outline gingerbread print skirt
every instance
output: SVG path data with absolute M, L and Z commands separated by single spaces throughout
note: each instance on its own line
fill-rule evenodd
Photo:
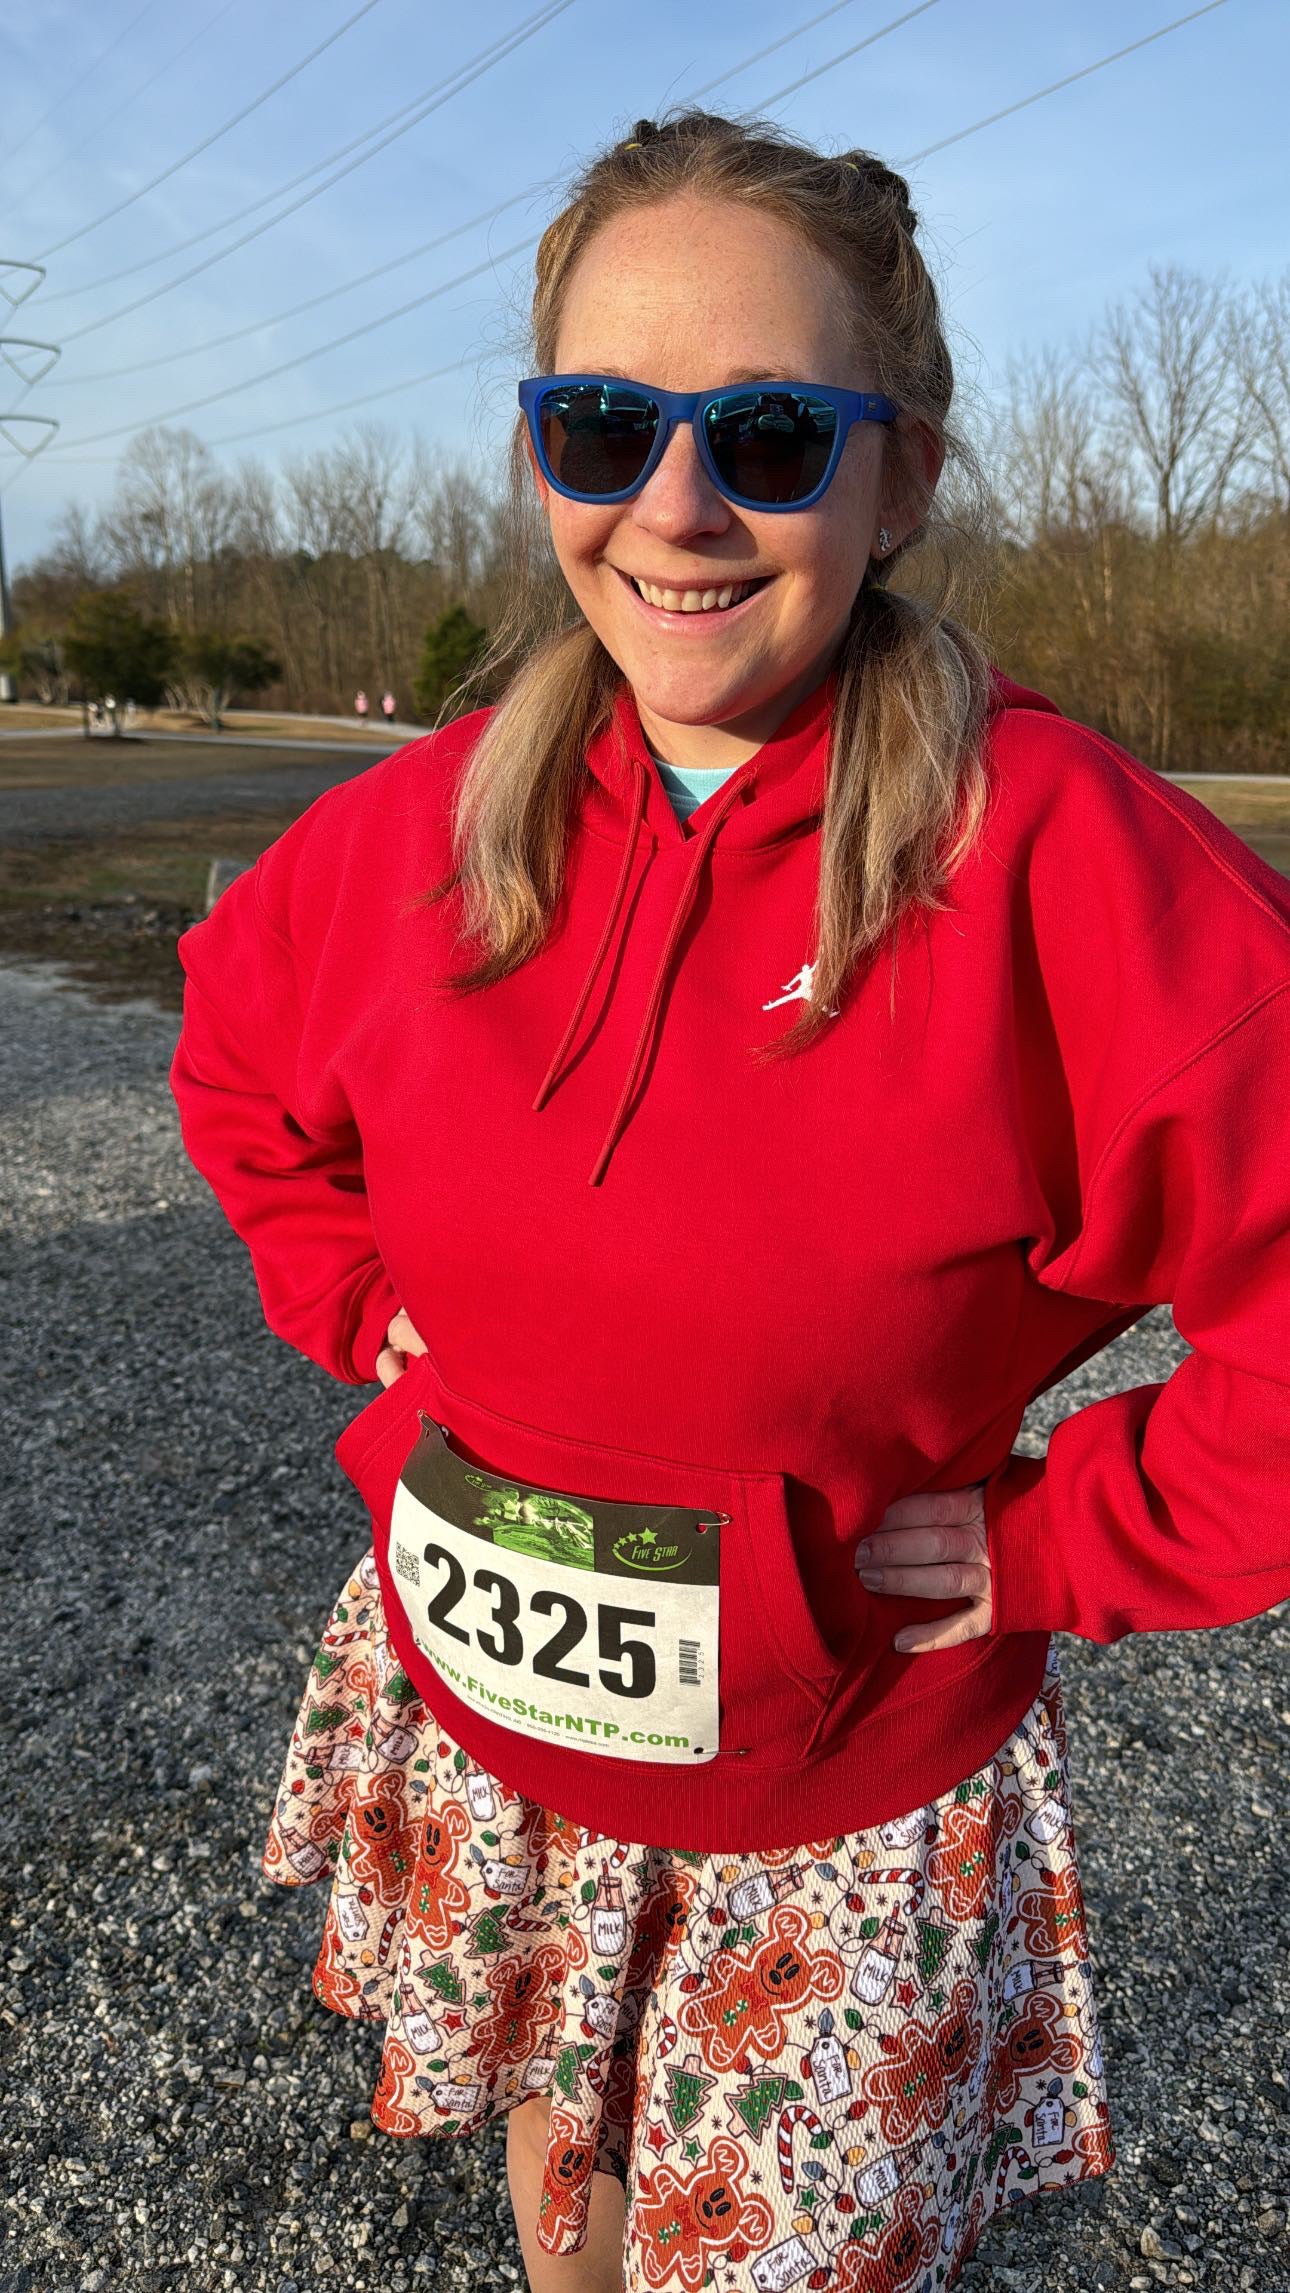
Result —
M 896 1822 L 757 1855 L 672 1851 L 596 1834 L 519 1795 L 473 1763 L 437 1725 L 389 1647 L 375 1562 L 369 1549 L 334 1604 L 308 1677 L 263 1854 L 264 1874 L 287 1887 L 331 1881 L 313 1989 L 336 2012 L 386 2026 L 371 2118 L 389 2135 L 467 2135 L 531 2094 L 550 2097 L 549 2139 L 537 2239 L 552 2254 L 583 2246 L 591 2172 L 614 2172 L 626 2192 L 625 2293 L 939 2293 L 953 2284 L 989 2217 L 1037 2192 L 1106 2173 L 1114 2158 L 1072 1825 L 1060 1677 L 1054 1649 L 1038 1698 L 992 1761 L 954 1789 Z

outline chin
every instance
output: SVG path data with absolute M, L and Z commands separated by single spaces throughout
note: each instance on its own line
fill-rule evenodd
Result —
M 627 646 L 613 653 L 639 704 L 668 723 L 694 726 L 723 722 L 759 705 L 777 686 L 773 676 L 768 683 L 764 664 L 712 661 L 706 664 L 665 663 Z

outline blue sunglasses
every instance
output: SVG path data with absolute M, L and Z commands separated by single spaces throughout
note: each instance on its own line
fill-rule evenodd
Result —
M 530 378 L 519 382 L 518 399 L 527 419 L 537 462 L 548 483 L 567 499 L 587 503 L 623 502 L 638 492 L 658 465 L 674 424 L 690 422 L 703 464 L 716 487 L 734 505 L 759 511 L 803 509 L 818 501 L 831 482 L 852 424 L 861 422 L 895 423 L 899 410 L 888 397 L 813 384 L 753 382 L 700 393 L 669 392 L 615 377 L 577 374 Z

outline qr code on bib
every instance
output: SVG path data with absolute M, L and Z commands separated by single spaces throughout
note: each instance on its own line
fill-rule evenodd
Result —
M 420 1564 L 417 1555 L 400 1542 L 396 1541 L 394 1547 L 394 1562 L 396 1573 L 414 1584 L 420 1584 Z

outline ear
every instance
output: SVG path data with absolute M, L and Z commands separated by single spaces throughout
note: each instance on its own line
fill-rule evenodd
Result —
M 894 497 L 885 504 L 887 519 L 901 539 L 923 523 L 940 477 L 946 455 L 945 445 L 932 426 L 921 417 L 906 417 L 902 414 L 898 419 L 898 427 L 905 442 L 903 456 L 893 472 Z

